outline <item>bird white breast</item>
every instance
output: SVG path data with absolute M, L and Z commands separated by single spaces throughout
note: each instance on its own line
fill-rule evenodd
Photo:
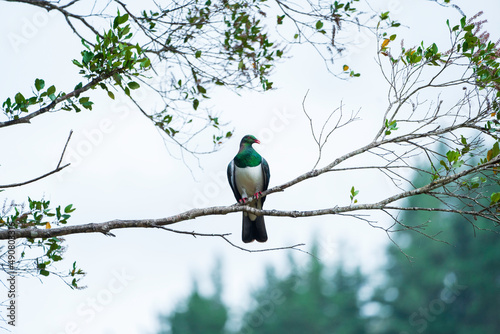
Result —
M 235 178 L 237 181 L 236 183 L 238 190 L 243 198 L 252 196 L 259 191 L 263 191 L 264 178 L 261 166 L 240 168 L 236 166 L 235 171 Z

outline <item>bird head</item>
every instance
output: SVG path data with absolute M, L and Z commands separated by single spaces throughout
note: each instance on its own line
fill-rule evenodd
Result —
M 260 142 L 259 140 L 254 137 L 256 136 L 250 135 L 245 135 L 242 139 L 240 143 L 240 146 L 250 146 L 254 143 L 260 144 Z

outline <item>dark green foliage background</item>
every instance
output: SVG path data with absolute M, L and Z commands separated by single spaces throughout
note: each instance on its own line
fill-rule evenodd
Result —
M 225 328 L 231 310 L 221 302 L 221 287 L 214 296 L 207 297 L 200 294 L 196 287 L 188 298 L 172 314 L 160 317 L 160 324 L 166 329 L 158 333 L 236 333 L 240 334 L 257 333 L 331 333 L 340 334 L 363 333 L 398 334 L 429 333 L 444 334 L 497 333 L 500 323 L 498 312 L 500 305 L 500 238 L 492 223 L 480 219 L 474 221 L 475 225 L 488 230 L 478 230 L 463 218 L 438 212 L 406 211 L 401 217 L 401 221 L 408 226 L 414 227 L 423 225 L 424 233 L 435 236 L 435 241 L 415 231 L 407 230 L 396 233 L 395 240 L 401 249 L 391 243 L 387 249 L 387 265 L 380 270 L 385 278 L 369 298 L 360 299 L 362 287 L 371 286 L 371 277 L 362 274 L 359 269 L 347 270 L 343 263 L 331 265 L 312 257 L 306 266 L 301 267 L 290 257 L 288 266 L 291 271 L 284 277 L 277 277 L 274 268 L 268 268 L 266 280 L 257 291 L 252 293 L 255 305 L 250 307 L 242 317 L 240 329 L 236 331 Z M 428 196 L 417 196 L 407 201 L 407 206 L 431 207 L 440 203 L 427 203 L 437 200 Z M 319 254 L 317 243 L 310 253 L 315 256 Z M 423 182 L 422 176 L 416 177 L 415 183 Z M 220 280 L 215 285 L 222 287 Z

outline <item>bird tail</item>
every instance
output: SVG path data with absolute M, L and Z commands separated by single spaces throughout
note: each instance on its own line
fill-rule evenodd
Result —
M 243 213 L 243 215 L 242 242 L 247 243 L 257 240 L 259 242 L 266 242 L 268 239 L 264 220 L 264 216 L 256 216 L 255 220 L 251 221 L 247 213 Z

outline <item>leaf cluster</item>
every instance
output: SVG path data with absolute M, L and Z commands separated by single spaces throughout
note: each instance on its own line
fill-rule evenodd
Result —
M 126 95 L 130 96 L 130 90 L 138 89 L 141 85 L 133 79 L 137 77 L 151 66 L 151 62 L 149 58 L 145 56 L 143 49 L 137 44 L 132 44 L 129 42 L 133 36 L 130 24 L 126 24 L 130 18 L 128 14 L 120 15 L 119 11 L 113 22 L 112 28 L 101 36 L 97 34 L 95 43 L 92 47 L 82 39 L 82 43 L 85 48 L 81 53 L 82 58 L 81 61 L 73 60 L 74 64 L 81 69 L 80 74 L 90 81 L 100 78 L 109 77 L 113 79 L 115 85 L 120 87 L 124 91 Z M 102 89 L 106 90 L 110 98 L 115 99 L 114 93 L 107 86 L 104 82 L 97 83 Z
M 11 214 L 5 214 L 0 219 L 0 228 L 17 229 L 25 229 L 29 228 L 33 229 L 42 228 L 49 229 L 55 226 L 66 225 L 75 209 L 71 203 L 63 208 L 59 206 L 52 208 L 49 201 L 43 200 L 34 200 L 28 198 L 28 210 L 24 211 L 20 211 L 17 206 L 12 206 L 14 212 Z M 30 249 L 36 248 L 41 250 L 42 254 L 32 259 L 28 259 L 28 254 L 24 249 L 20 254 L 19 263 L 23 261 L 30 261 L 39 274 L 43 276 L 49 276 L 55 263 L 63 260 L 65 249 L 63 245 L 65 239 L 54 237 L 37 239 L 33 238 L 27 238 L 24 246 Z M 71 279 L 68 285 L 73 288 L 81 288 L 78 284 L 81 278 L 85 275 L 84 271 L 76 266 L 75 261 L 72 268 L 67 275 L 63 275 Z M 58 276 L 62 276 L 58 273 L 52 272 Z

